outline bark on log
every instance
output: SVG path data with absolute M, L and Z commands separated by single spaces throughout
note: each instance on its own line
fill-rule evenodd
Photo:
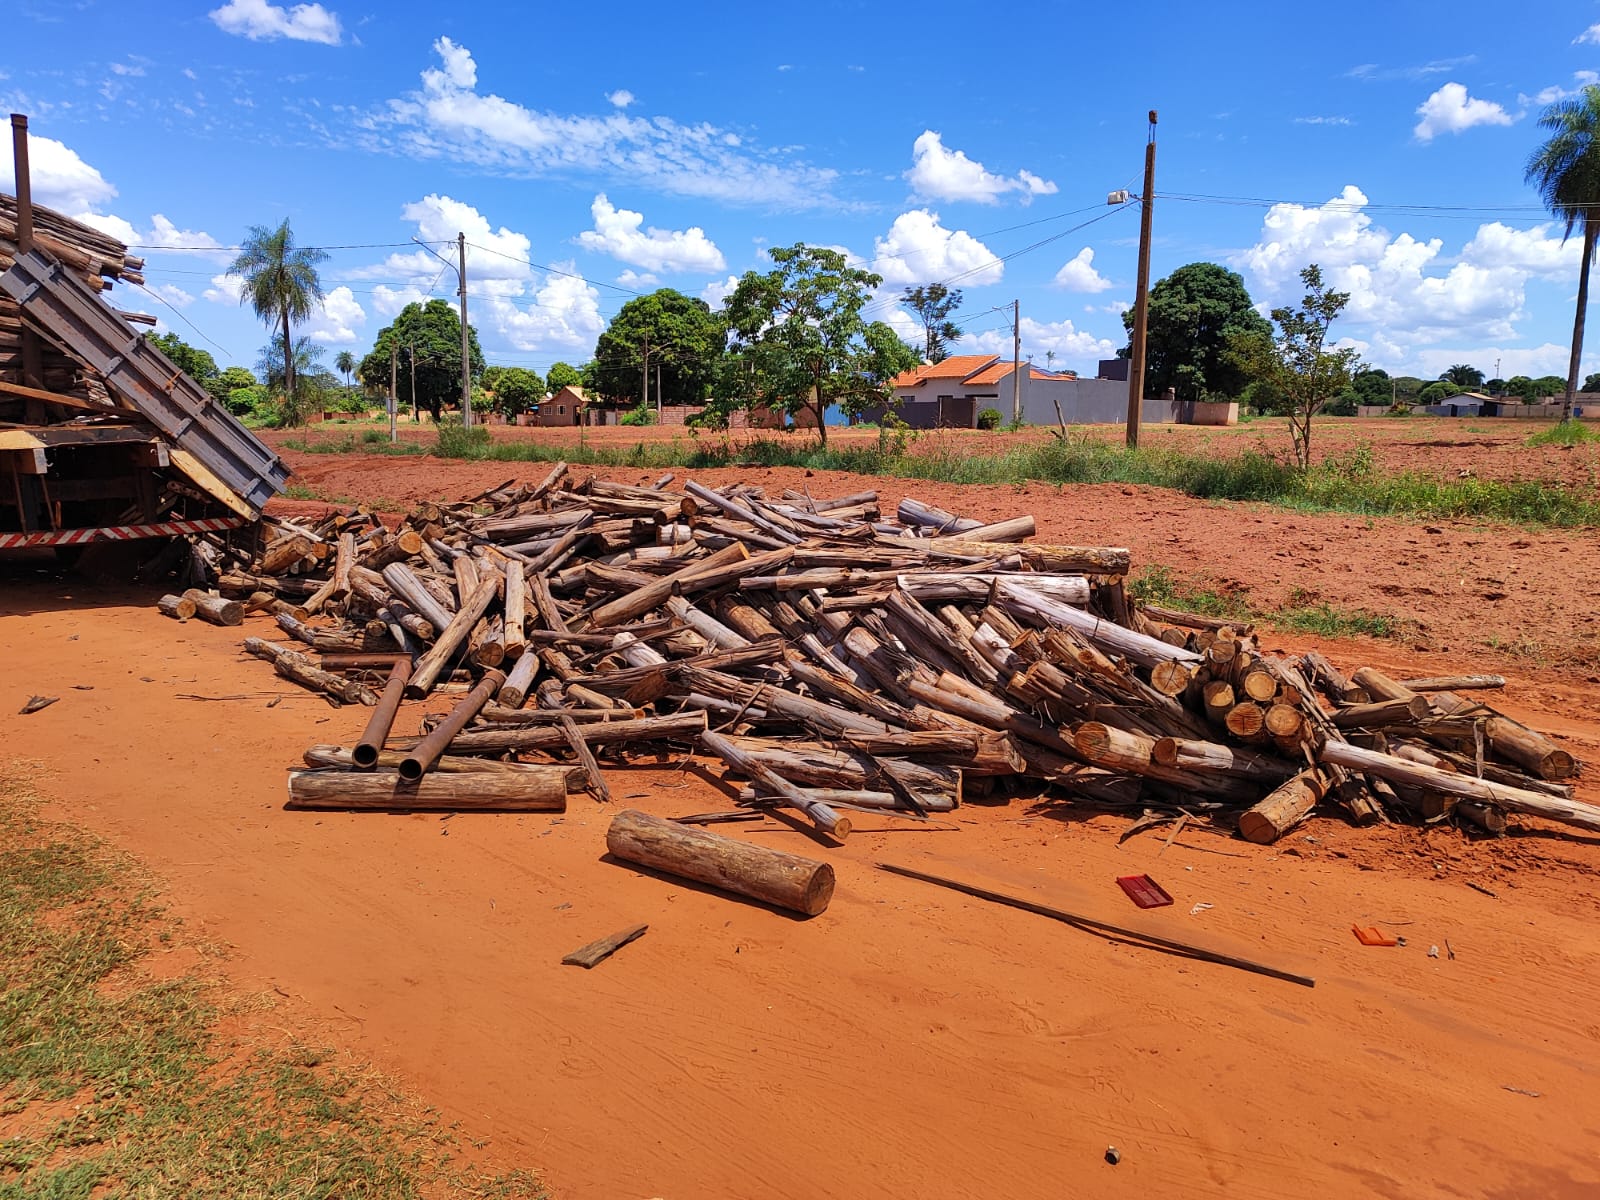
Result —
M 465 601 L 462 607 L 442 629 L 432 649 L 419 660 L 407 687 L 407 696 L 420 699 L 431 691 L 441 674 L 453 664 L 469 634 L 485 613 L 497 590 L 495 579 L 488 579 L 479 584 Z M 400 565 L 394 564 L 387 570 L 395 570 Z
M 1314 769 L 1302 772 L 1284 783 L 1253 807 L 1240 815 L 1238 829 L 1241 837 L 1258 844 L 1271 844 L 1307 817 L 1327 792 L 1327 782 L 1320 772 Z
M 835 888 L 834 872 L 830 864 L 758 846 L 629 809 L 615 816 L 607 832 L 607 850 L 618 859 L 694 880 L 808 916 L 816 916 L 826 910 Z
M 1010 579 L 1004 579 L 996 584 L 997 598 L 1002 606 L 1014 612 L 1021 612 L 1050 624 L 1072 629 L 1090 641 L 1143 666 L 1150 666 L 1163 661 L 1198 662 L 1200 657 L 1188 651 L 1121 627 L 1103 619 L 1061 603 Z
M 851 822 L 824 804 L 812 801 L 800 789 L 758 762 L 723 735 L 707 730 L 700 735 L 699 744 L 735 770 L 746 775 L 752 782 L 774 796 L 779 797 L 781 802 L 802 812 L 818 830 L 843 843 L 851 831 Z
M 532 653 L 526 653 L 516 661 L 496 697 L 498 703 L 512 709 L 521 709 L 531 688 L 540 663 L 539 655 Z
M 356 772 L 336 768 L 294 769 L 288 773 L 289 809 L 318 810 L 562 812 L 566 809 L 567 770 L 562 766 L 534 767 L 517 772 L 459 772 L 430 774 L 410 782 L 395 771 Z
M 220 626 L 237 626 L 243 623 L 244 612 L 242 603 L 209 594 L 198 589 L 190 588 L 183 593 L 183 598 L 190 600 L 195 605 L 195 615 L 208 622 Z
M 1526 813 L 1600 833 L 1600 807 L 1456 773 L 1451 773 L 1345 743 L 1329 742 L 1320 749 L 1319 758 L 1323 762 L 1372 774 L 1398 784 L 1405 784 L 1497 806 L 1503 810 Z
M 1442 676 L 1416 678 L 1399 681 L 1401 686 L 1416 692 L 1437 692 L 1505 688 L 1507 680 L 1504 676 L 1492 674 L 1474 674 L 1470 675 Z
M 943 534 L 965 533 L 980 528 L 983 522 L 972 518 L 962 517 L 932 505 L 907 497 L 901 501 L 897 508 L 897 516 L 902 524 L 934 529 Z
M 1545 736 L 1486 707 L 1457 697 L 1448 691 L 1436 695 L 1434 702 L 1446 715 L 1474 717 L 1481 715 L 1485 736 L 1494 752 L 1546 780 L 1553 781 L 1571 777 L 1578 773 L 1578 765 L 1576 759 Z
M 1414 691 L 1405 687 L 1374 667 L 1363 667 L 1354 672 L 1351 678 L 1353 684 L 1367 692 L 1373 702 L 1388 700 L 1409 700 L 1417 696 Z
M 1277 784 L 1298 771 L 1296 765 L 1268 755 L 1258 754 L 1216 743 L 1180 738 L 1163 738 L 1155 741 L 1151 753 L 1152 760 L 1162 765 L 1198 771 L 1216 771 L 1248 779 Z
M 1368 728 L 1375 729 L 1393 726 L 1412 726 L 1428 717 L 1432 708 L 1425 698 L 1413 694 L 1409 699 L 1401 698 L 1352 705 L 1335 711 L 1331 717 L 1333 724 L 1342 729 Z
M 305 655 L 260 638 L 247 637 L 242 645 L 248 653 L 272 662 L 279 675 L 312 690 L 324 692 L 345 703 L 356 703 L 371 706 L 377 704 L 377 696 L 358 681 L 324 671 L 314 665 Z
M 584 739 L 589 746 L 633 743 L 644 744 L 655 741 L 693 742 L 705 728 L 705 716 L 700 711 L 656 717 L 586 722 L 580 724 Z M 446 752 L 454 755 L 539 750 L 546 751 L 567 746 L 566 736 L 560 728 L 540 727 L 530 728 L 513 727 L 476 730 L 456 735 Z
M 422 581 L 408 565 L 396 562 L 382 568 L 382 578 L 390 590 L 402 599 L 437 630 L 443 630 L 451 623 L 452 613 L 424 586 Z
M 159 599 L 157 605 L 158 610 L 162 615 L 182 621 L 186 621 L 195 615 L 197 607 L 194 601 L 186 596 L 168 594 Z

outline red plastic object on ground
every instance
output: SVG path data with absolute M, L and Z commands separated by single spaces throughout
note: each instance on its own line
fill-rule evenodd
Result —
M 1358 940 L 1365 946 L 1393 947 L 1398 944 L 1395 937 L 1384 934 L 1374 926 L 1363 927 L 1358 924 L 1352 924 L 1352 930 Z
M 1116 882 L 1134 903 L 1142 909 L 1173 905 L 1173 898 L 1147 874 L 1118 877 Z

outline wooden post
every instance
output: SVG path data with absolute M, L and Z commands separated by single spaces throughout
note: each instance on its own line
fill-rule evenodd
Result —
M 1240 816 L 1238 825 L 1239 835 L 1252 842 L 1269 845 L 1306 818 L 1327 792 L 1327 782 L 1316 769 L 1302 772 L 1281 785 L 1261 801 Z
M 836 882 L 830 864 L 754 845 L 629 809 L 614 817 L 607 834 L 607 850 L 618 859 L 695 880 L 808 916 L 819 915 L 828 907 Z
M 528 767 L 518 772 L 468 772 L 434 773 L 415 780 L 406 780 L 397 770 L 350 771 L 339 768 L 295 769 L 288 774 L 289 808 L 317 810 L 361 809 L 387 811 L 429 810 L 446 811 L 564 811 L 566 806 L 567 768 L 561 766 Z

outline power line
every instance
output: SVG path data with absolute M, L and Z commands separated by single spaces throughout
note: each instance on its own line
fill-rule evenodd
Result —
M 451 245 L 451 239 L 444 241 L 423 242 L 411 241 L 399 243 L 335 244 L 297 247 L 297 249 L 324 251 L 370 249 L 405 248 L 415 245 Z M 135 244 L 128 244 L 127 248 L 153 251 L 190 252 L 239 252 L 245 248 L 240 245 L 227 246 L 217 245 L 195 245 L 177 246 L 161 244 Z
M 578 273 L 563 270 L 547 265 L 535 263 L 528 259 L 508 254 L 491 248 L 468 242 L 467 246 L 552 274 L 580 280 L 592 286 L 608 288 L 641 298 L 646 294 L 623 286 L 591 279 Z

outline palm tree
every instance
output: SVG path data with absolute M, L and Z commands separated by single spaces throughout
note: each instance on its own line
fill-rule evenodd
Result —
M 1547 107 L 1537 123 L 1552 136 L 1529 158 L 1524 179 L 1535 186 L 1552 214 L 1565 223 L 1564 241 L 1581 225 L 1584 237 L 1574 327 L 1562 420 L 1571 419 L 1583 342 L 1590 268 L 1600 230 L 1600 86 L 1586 86 L 1579 96 L 1561 100 Z
M 345 385 L 347 390 L 351 388 L 350 378 L 357 365 L 357 360 L 349 350 L 339 352 L 335 359 L 335 367 L 345 378 Z
M 1469 389 L 1473 389 L 1483 386 L 1485 380 L 1484 373 L 1480 370 L 1468 364 L 1454 364 L 1440 376 L 1440 380 Z
M 230 273 L 244 277 L 241 302 L 249 301 L 256 315 L 269 325 L 281 324 L 283 352 L 285 395 L 294 398 L 295 361 L 291 349 L 291 324 L 308 320 L 323 295 L 316 267 L 329 256 L 317 248 L 296 246 L 287 218 L 275 229 L 253 225 L 238 255 L 229 268 Z

